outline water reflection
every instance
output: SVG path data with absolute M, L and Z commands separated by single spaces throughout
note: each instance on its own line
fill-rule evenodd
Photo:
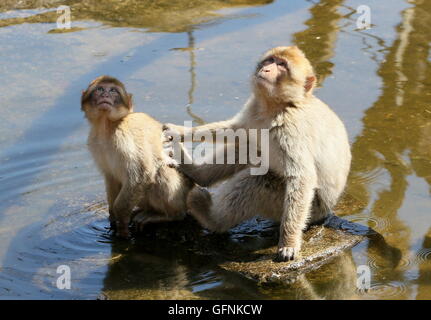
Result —
M 369 208 L 371 216 L 379 220 L 390 220 L 375 227 L 388 242 L 401 250 L 403 254 L 408 256 L 411 243 L 411 233 L 409 225 L 397 215 L 405 200 L 408 184 L 407 177 L 413 174 L 423 179 L 431 186 L 431 114 L 429 109 L 431 65 L 429 58 L 430 51 L 431 29 L 425 17 L 431 16 L 431 2 L 420 1 L 414 6 L 402 11 L 402 23 L 397 27 L 398 39 L 386 51 L 385 60 L 381 63 L 377 73 L 383 79 L 382 92 L 378 100 L 366 111 L 363 120 L 363 131 L 356 139 L 352 147 L 353 158 L 351 179 L 347 192 L 363 200 Z M 407 280 L 402 269 L 391 269 L 386 272 L 379 271 L 374 281 L 384 283 L 396 281 L 403 283 Z M 386 186 L 372 193 L 370 186 L 380 181 Z M 405 290 L 396 294 L 397 298 L 408 298 L 412 290 Z M 373 179 L 362 179 L 376 170 L 382 172 Z M 385 172 L 389 176 L 389 183 L 384 182 Z M 370 259 L 374 259 L 372 252 L 370 252 Z
M 302 49 L 314 67 L 318 77 L 320 86 L 326 77 L 332 74 L 332 69 L 334 64 L 330 61 L 334 54 L 335 44 L 337 39 L 337 35 L 340 30 L 339 22 L 344 16 L 339 13 L 339 9 L 345 0 L 322 0 L 315 3 L 309 10 L 311 17 L 304 23 L 307 27 L 305 30 L 295 33 L 292 41 Z
M 424 237 L 423 242 L 421 248 L 417 254 L 417 258 L 419 266 L 419 276 L 417 280 L 418 289 L 417 290 L 416 299 L 425 300 L 430 300 L 431 284 L 431 227 L 427 233 Z
M 188 42 L 188 46 L 184 48 L 174 48 L 171 50 L 176 50 L 185 51 L 189 52 L 189 56 L 190 66 L 189 70 L 190 76 L 190 87 L 188 91 L 188 97 L 187 112 L 192 119 L 196 122 L 196 125 L 202 125 L 206 122 L 200 117 L 192 112 L 192 106 L 194 102 L 194 94 L 196 87 L 196 74 L 195 69 L 196 67 L 195 38 L 192 31 L 187 31 Z
M 218 265 L 224 260 L 223 255 L 227 252 L 238 250 L 238 244 L 229 239 L 227 235 L 210 235 L 202 230 L 193 219 L 178 223 L 174 225 L 169 223 L 155 226 L 146 230 L 143 234 L 137 235 L 132 244 L 129 244 L 113 239 L 111 257 L 121 256 L 121 259 L 112 259 L 103 281 L 104 285 L 103 292 L 108 299 L 200 299 L 204 298 L 219 299 L 233 299 L 239 296 L 248 299 L 257 299 L 265 297 L 253 281 L 247 280 L 235 273 L 224 272 Z M 243 234 L 237 234 L 238 238 L 247 237 Z
M 238 18 L 238 16 L 230 17 L 214 12 L 224 8 L 269 4 L 274 0 L 191 0 L 187 1 L 179 0 L 126 0 L 122 1 L 114 0 L 106 0 L 102 2 L 97 0 L 73 0 L 66 3 L 71 9 L 72 21 L 96 21 L 114 27 L 143 28 L 151 32 L 187 32 L 196 27 L 218 23 L 227 18 Z M 8 13 L 13 17 L 0 20 L 0 27 L 8 26 L 23 23 L 32 23 L 55 22 L 57 18 L 56 8 L 60 5 L 58 1 L 42 0 L 30 0 L 26 1 L 6 1 L 0 4 L 0 11 L 33 9 L 40 8 L 40 12 L 28 12 L 28 17 L 16 17 L 15 11 Z

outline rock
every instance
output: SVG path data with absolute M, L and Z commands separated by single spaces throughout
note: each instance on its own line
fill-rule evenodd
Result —
M 253 219 L 241 224 L 225 234 L 216 234 L 205 231 L 192 219 L 188 216 L 184 221 L 157 225 L 147 229 L 147 233 L 141 236 L 145 243 L 156 241 L 165 240 L 170 250 L 175 248 L 179 250 L 186 248 L 190 252 L 199 256 L 205 256 L 225 270 L 241 274 L 262 284 L 293 282 L 298 276 L 320 267 L 339 255 L 344 251 L 351 248 L 367 237 L 377 234 L 371 229 L 335 216 L 331 216 L 321 225 L 312 227 L 304 233 L 304 239 L 300 256 L 295 261 L 285 262 L 275 262 L 274 258 L 276 257 L 279 225 L 267 220 L 259 219 Z
M 104 300 L 197 300 L 201 298 L 189 290 L 181 288 L 176 289 L 170 288 L 163 288 L 159 289 L 155 288 L 150 289 L 146 288 L 127 288 L 129 289 L 111 290 L 106 290 L 104 294 L 107 298 Z
M 364 239 L 364 235 L 356 234 L 322 225 L 323 226 L 315 226 L 306 231 L 303 238 L 303 243 L 300 256 L 295 261 L 279 262 L 274 261 L 277 251 L 277 246 L 253 252 L 255 259 L 254 261 L 237 261 L 222 263 L 221 267 L 226 270 L 231 271 L 238 272 L 251 279 L 255 280 L 261 284 L 270 283 L 281 283 L 291 282 L 297 279 L 299 275 L 316 269 L 339 255 L 345 250 L 351 248 Z

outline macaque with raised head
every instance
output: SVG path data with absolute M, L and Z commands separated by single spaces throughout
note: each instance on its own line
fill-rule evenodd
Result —
M 194 184 L 191 180 L 169 165 L 170 158 L 164 154 L 160 137 L 162 133 L 162 124 L 144 113 L 133 113 L 132 96 L 128 94 L 123 84 L 115 78 L 107 76 L 101 76 L 92 81 L 87 89 L 82 93 L 81 108 L 89 122 L 91 127 L 88 139 L 88 146 L 99 169 L 104 176 L 105 180 L 110 222 L 112 226 L 120 237 L 128 237 L 133 208 L 140 212 L 133 220 L 141 227 L 148 222 L 158 222 L 179 219 L 183 218 L 186 211 L 186 196 Z
M 205 227 L 213 231 L 222 232 L 251 217 L 259 215 L 281 222 L 278 249 L 278 261 L 293 260 L 300 252 L 303 231 L 307 225 L 323 221 L 331 212 L 344 188 L 350 167 L 351 156 L 347 133 L 343 123 L 327 105 L 313 95 L 316 78 L 311 65 L 301 50 L 295 46 L 274 48 L 265 53 L 258 64 L 252 78 L 253 94 L 240 112 L 230 120 L 212 123 L 206 125 L 190 128 L 169 124 L 165 125 L 164 138 L 166 154 L 171 156 L 173 149 L 172 136 L 190 134 L 199 135 L 209 131 L 213 134 L 222 129 L 269 129 L 269 141 L 260 141 L 261 144 L 269 142 L 269 172 L 264 175 L 251 175 L 247 165 L 235 164 L 178 164 L 180 170 L 202 186 L 208 186 L 222 180 L 229 178 L 212 196 L 205 188 L 196 187 L 188 194 L 188 205 L 190 213 Z

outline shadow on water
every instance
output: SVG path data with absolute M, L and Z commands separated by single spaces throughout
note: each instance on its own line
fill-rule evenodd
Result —
M 417 280 L 418 289 L 417 292 L 416 299 L 421 300 L 429 300 L 430 297 L 429 293 L 431 289 L 431 227 L 427 233 L 424 237 L 423 242 L 420 249 L 415 255 L 416 260 L 419 265 L 419 276 Z
M 33 224 L 20 230 L 13 241 L 0 273 L 0 292 L 2 298 L 32 299 L 94 299 L 99 298 L 101 289 L 109 299 L 195 299 L 207 297 L 217 298 L 234 298 L 240 296 L 251 299 L 262 298 L 254 282 L 243 279 L 241 276 L 221 271 L 217 264 L 224 259 L 221 253 L 239 247 L 241 233 L 249 242 L 252 237 L 259 243 L 263 242 L 257 234 L 252 235 L 253 231 L 241 229 L 233 240 L 226 236 L 211 235 L 204 231 L 190 218 L 186 221 L 175 223 L 168 223 L 152 226 L 129 241 L 120 240 L 111 234 L 107 220 L 107 208 L 105 203 L 101 202 L 79 210 L 51 208 L 64 212 L 56 215 L 47 222 Z M 61 265 L 69 266 L 71 276 L 71 290 L 57 289 L 57 280 L 60 276 L 56 268 Z M 204 253 L 197 251 L 203 248 Z M 259 230 L 265 229 L 260 226 Z
M 64 212 L 41 224 L 34 224 L 21 230 L 16 237 L 21 242 L 15 243 L 8 257 L 8 265 L 0 275 L 2 298 L 73 299 L 204 299 L 307 299 L 351 299 L 360 297 L 356 287 L 356 266 L 350 249 L 315 271 L 300 276 L 296 282 L 279 285 L 268 285 L 260 286 L 234 272 L 223 270 L 219 265 L 226 261 L 235 261 L 235 256 L 242 260 L 246 257 L 250 259 L 253 251 L 277 245 L 279 226 L 266 220 L 251 220 L 233 229 L 227 234 L 218 235 L 209 233 L 201 228 L 190 218 L 182 222 L 158 224 L 146 229 L 130 241 L 119 240 L 110 234 L 106 203 L 100 202 L 79 210 L 52 209 Z M 71 290 L 61 290 L 56 287 L 58 277 L 57 268 L 60 264 L 68 266 L 71 271 Z M 19 292 L 9 292 L 10 288 Z
M 228 234 L 218 235 L 209 233 L 201 228 L 190 218 L 182 222 L 155 225 L 128 241 L 119 240 L 112 235 L 108 228 L 106 203 L 100 202 L 79 210 L 51 209 L 64 211 L 45 223 L 33 224 L 21 230 L 15 238 L 21 241 L 15 242 L 7 256 L 7 265 L 0 274 L 1 285 L 0 290 L 2 298 L 71 299 L 204 299 L 296 299 L 343 299 L 357 297 L 356 286 L 356 266 L 349 250 L 318 270 L 302 276 L 293 284 L 260 286 L 234 272 L 224 270 L 218 265 L 235 256 L 242 259 L 249 256 L 252 251 L 276 245 L 278 237 L 278 225 L 267 221 L 248 221 L 235 228 Z M 67 265 L 71 271 L 71 290 L 61 290 L 57 288 L 57 280 L 60 275 L 57 271 L 59 265 Z

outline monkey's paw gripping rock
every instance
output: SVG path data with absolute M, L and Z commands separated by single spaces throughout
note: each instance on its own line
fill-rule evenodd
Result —
M 298 256 L 299 252 L 300 251 L 296 248 L 292 247 L 283 247 L 278 249 L 277 259 L 276 260 L 280 262 L 283 261 L 288 261 L 293 260 Z
M 330 227 L 324 226 L 316 226 L 312 227 L 304 233 L 303 242 L 299 256 L 295 253 L 295 260 L 284 260 L 287 262 L 280 262 L 275 258 L 279 252 L 276 246 L 257 250 L 252 253 L 253 257 L 252 261 L 246 258 L 235 259 L 235 261 L 226 262 L 220 265 L 225 270 L 237 272 L 262 284 L 279 283 L 288 283 L 296 280 L 299 276 L 322 266 L 348 249 L 354 246 L 364 239 L 368 231 L 362 228 L 362 232 L 350 232 L 343 229 L 334 229 L 331 222 Z M 345 221 L 351 226 L 355 224 Z M 336 218 L 338 221 L 344 219 Z M 357 230 L 362 227 L 358 225 Z

